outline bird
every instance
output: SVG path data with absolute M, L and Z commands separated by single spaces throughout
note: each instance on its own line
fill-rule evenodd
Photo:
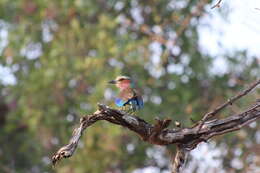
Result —
M 141 94 L 137 90 L 135 87 L 134 83 L 130 77 L 126 76 L 119 76 L 114 80 L 112 80 L 107 83 L 111 84 L 115 84 L 116 87 L 120 89 L 119 94 L 115 101 L 116 106 L 123 108 L 126 108 L 128 105 L 131 108 L 127 109 L 127 112 L 132 113 L 136 112 L 138 110 L 142 109 L 144 106 L 143 100 Z

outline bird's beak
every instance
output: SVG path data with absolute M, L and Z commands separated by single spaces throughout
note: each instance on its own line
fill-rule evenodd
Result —
M 116 81 L 114 80 L 112 80 L 107 83 L 111 84 L 116 84 Z

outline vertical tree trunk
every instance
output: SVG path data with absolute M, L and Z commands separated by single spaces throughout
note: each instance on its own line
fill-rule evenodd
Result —
M 179 145 L 178 144 L 176 154 L 174 159 L 172 161 L 172 166 L 171 173 L 180 173 L 181 168 L 184 166 L 187 156 L 188 152 L 185 148 Z

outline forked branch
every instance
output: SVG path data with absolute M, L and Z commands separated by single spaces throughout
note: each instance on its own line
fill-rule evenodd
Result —
M 205 114 L 201 121 L 200 120 L 199 131 L 200 129 L 206 120 L 207 120 L 213 117 L 218 113 L 229 105 L 231 105 L 237 100 L 246 95 L 258 85 L 260 84 L 260 80 L 257 81 L 251 84 L 248 88 L 243 91 L 239 93 L 235 96 L 229 99 L 221 105 L 216 108 L 212 111 L 208 112 L 210 113 Z
M 67 145 L 62 147 L 53 155 L 52 160 L 54 166 L 60 159 L 71 157 L 76 149 L 81 136 L 82 136 L 84 130 L 96 122 L 102 120 L 127 128 L 137 134 L 144 141 L 158 145 L 164 145 L 175 144 L 177 147 L 177 153 L 172 166 L 172 173 L 178 173 L 185 161 L 185 158 L 188 152 L 193 149 L 201 142 L 206 141 L 214 136 L 215 136 L 238 130 L 252 122 L 260 118 L 260 104 L 259 100 L 246 110 L 238 114 L 232 115 L 226 118 L 222 119 L 208 120 L 207 118 L 202 124 L 200 123 L 190 128 L 168 128 L 171 121 L 170 119 L 161 120 L 157 119 L 155 124 L 149 124 L 144 120 L 136 116 L 130 115 L 124 112 L 114 109 L 102 104 L 98 104 L 98 110 L 91 115 L 84 116 L 80 121 L 80 125 L 74 131 L 72 137 Z M 239 94 L 239 95 L 232 98 L 227 102 L 227 105 L 247 94 L 260 83 L 260 79 L 247 89 Z M 221 105 L 221 109 L 227 106 Z

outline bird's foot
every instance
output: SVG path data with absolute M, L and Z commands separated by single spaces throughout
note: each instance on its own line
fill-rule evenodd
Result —
M 125 112 L 127 111 L 125 110 L 127 110 L 125 106 L 124 106 L 120 108 L 120 111 Z
M 136 111 L 133 109 L 129 109 L 125 112 L 128 114 L 136 116 Z

